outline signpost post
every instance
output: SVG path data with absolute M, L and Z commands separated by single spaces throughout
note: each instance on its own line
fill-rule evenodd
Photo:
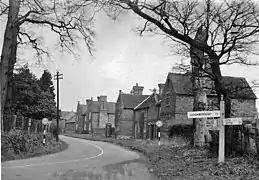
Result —
M 162 121 L 157 121 L 156 124 L 158 128 L 157 127 L 158 133 L 158 145 L 160 145 L 160 127 L 162 127 L 163 123 Z
M 46 142 L 45 138 L 46 132 L 46 126 L 48 123 L 48 119 L 47 118 L 43 118 L 42 121 L 42 123 L 44 126 L 43 141 L 43 146 L 45 146 L 45 142 Z
M 220 113 L 221 117 L 220 115 L 219 128 L 219 142 L 218 161 L 219 163 L 223 163 L 225 160 L 225 128 L 223 123 L 225 116 L 225 103 L 223 99 L 223 95 L 221 95 L 220 108 Z

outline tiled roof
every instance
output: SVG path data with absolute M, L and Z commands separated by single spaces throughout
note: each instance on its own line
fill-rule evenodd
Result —
M 61 114 L 61 119 L 63 119 L 67 122 L 65 123 L 75 122 L 76 118 L 76 113 L 72 111 L 62 111 Z
M 237 77 L 223 76 L 223 83 L 226 88 L 227 88 L 229 93 L 231 97 L 238 98 L 243 98 L 256 99 L 256 97 L 254 93 L 248 83 L 245 78 L 241 77 Z M 170 73 L 169 72 L 168 77 L 171 81 L 174 87 L 174 89 L 177 94 L 188 95 L 192 95 L 192 87 L 191 76 L 188 74 L 180 74 Z M 212 93 L 214 91 L 210 91 L 212 92 L 207 95 L 215 95 L 215 93 Z
M 132 109 L 134 108 L 139 104 L 150 95 L 137 95 L 125 94 L 121 94 L 120 97 L 123 103 L 125 109 L 126 108 Z
M 140 109 L 148 107 L 149 105 L 153 103 L 158 103 L 162 98 L 161 97 L 159 94 L 155 94 L 157 95 L 157 102 L 156 101 L 153 93 L 152 95 L 150 95 L 148 99 L 147 99 L 138 107 L 135 109 Z
M 92 101 L 89 107 L 89 110 L 92 112 L 96 112 L 96 113 L 100 112 L 100 106 L 101 104 L 97 101 Z M 117 103 L 111 102 L 107 102 L 106 106 L 107 104 L 107 107 L 108 113 L 115 114 L 115 104 Z

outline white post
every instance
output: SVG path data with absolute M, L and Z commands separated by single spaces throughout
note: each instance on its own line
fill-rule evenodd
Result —
M 158 127 L 158 144 L 160 147 L 160 127 Z
M 44 125 L 44 129 L 43 138 L 43 146 L 45 146 L 45 142 L 46 142 L 45 138 L 46 132 L 46 125 Z
M 223 95 L 221 95 L 220 108 L 220 112 L 221 116 L 220 114 L 219 129 L 219 141 L 218 162 L 220 163 L 224 163 L 225 159 L 225 128 L 223 124 L 223 120 L 225 117 L 225 103 L 223 99 Z

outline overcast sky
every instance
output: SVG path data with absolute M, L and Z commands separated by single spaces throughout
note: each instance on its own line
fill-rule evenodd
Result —
M 150 89 L 158 88 L 157 84 L 165 82 L 167 74 L 171 69 L 174 62 L 182 58 L 178 56 L 174 56 L 170 54 L 170 48 L 164 44 L 164 39 L 160 36 L 145 36 L 141 37 L 133 31 L 134 27 L 142 23 L 135 15 L 129 14 L 125 15 L 117 21 L 112 20 L 102 13 L 98 13 L 96 17 L 95 27 L 97 35 L 95 42 L 95 58 L 91 58 L 87 51 L 80 52 L 80 60 L 75 60 L 70 56 L 62 56 L 54 46 L 55 38 L 49 31 L 42 29 L 37 29 L 36 32 L 43 36 L 46 45 L 53 56 L 51 60 L 46 60 L 42 62 L 40 67 L 35 65 L 36 60 L 32 59 L 28 51 L 20 51 L 20 55 L 27 61 L 29 61 L 34 72 L 38 77 L 44 68 L 48 68 L 54 76 L 57 69 L 63 74 L 64 79 L 60 81 L 60 106 L 62 110 L 75 110 L 78 102 L 85 103 L 85 100 L 92 97 L 96 100 L 98 95 L 105 94 L 108 96 L 108 101 L 116 102 L 120 89 L 124 92 L 130 92 L 133 85 L 137 83 L 144 87 L 144 94 L 151 94 Z M 246 77 L 249 83 L 254 79 L 259 79 L 259 67 L 248 68 L 243 66 L 222 66 L 222 71 L 223 75 L 238 76 Z M 4 23 L 0 22 L 1 48 L 3 40 L 4 28 Z M 254 92 L 259 98 L 259 90 Z M 257 108 L 259 104 L 257 100 Z

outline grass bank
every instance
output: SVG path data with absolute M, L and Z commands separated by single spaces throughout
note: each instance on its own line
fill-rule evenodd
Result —
M 1 162 L 6 161 L 13 160 L 22 159 L 40 156 L 60 152 L 68 148 L 68 144 L 61 140 L 57 143 L 54 137 L 49 133 L 46 134 L 46 143 L 44 147 L 42 141 L 43 137 L 43 133 L 36 133 L 38 134 L 33 133 L 29 134 L 25 132 L 18 130 L 10 130 L 12 131 L 2 133 L 1 136 Z
M 228 158 L 224 164 L 218 164 L 216 158 L 209 158 L 207 149 L 195 148 L 191 147 L 187 145 L 187 142 L 179 138 L 175 138 L 170 140 L 164 140 L 161 146 L 157 146 L 157 142 L 153 141 L 149 141 L 128 139 L 123 139 L 107 138 L 100 136 L 92 136 L 87 134 L 83 134 L 67 133 L 67 136 L 91 140 L 98 141 L 102 141 L 111 143 L 136 151 L 143 153 L 149 160 L 151 166 L 153 171 L 157 177 L 157 180 L 209 180 L 207 179 L 214 180 L 257 180 L 259 176 L 259 160 L 254 157 L 242 157 Z

